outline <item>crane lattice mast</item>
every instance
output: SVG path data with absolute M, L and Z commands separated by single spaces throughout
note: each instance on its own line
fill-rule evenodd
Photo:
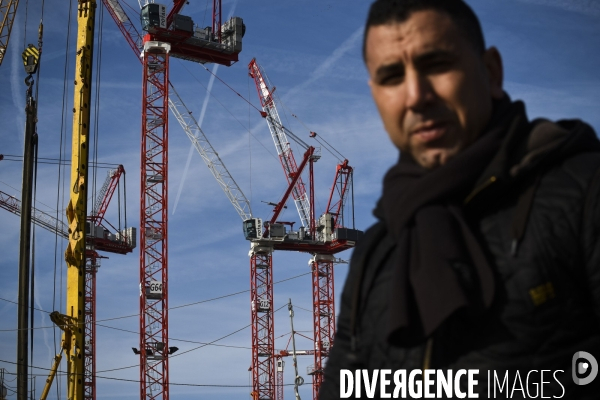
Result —
M 214 62 L 228 66 L 238 60 L 244 28 L 242 18 L 234 17 L 221 26 L 220 14 L 221 0 L 215 0 L 214 10 L 218 11 L 218 20 L 213 19 L 213 29 L 195 29 L 191 18 L 178 14 L 186 0 L 174 0 L 173 6 L 166 19 L 160 16 L 166 14 L 165 6 L 154 3 L 146 3 L 142 8 L 142 29 L 148 33 L 142 39 L 117 0 L 103 0 L 104 4 L 138 57 L 142 52 L 143 75 L 142 148 L 141 189 L 142 187 L 140 258 L 140 348 L 137 352 L 140 357 L 140 390 L 142 399 L 169 398 L 168 356 L 176 350 L 168 346 L 168 189 L 168 108 L 172 111 L 188 136 L 230 199 L 239 205 L 236 209 L 243 219 L 250 211 L 249 203 L 200 129 L 169 81 L 169 58 L 174 57 L 201 63 Z

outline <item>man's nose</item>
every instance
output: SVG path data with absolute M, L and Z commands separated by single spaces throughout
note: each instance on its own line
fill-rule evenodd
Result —
M 427 76 L 416 71 L 407 71 L 405 78 L 406 96 L 406 107 L 413 110 L 419 110 L 428 105 L 435 97 L 432 85 Z

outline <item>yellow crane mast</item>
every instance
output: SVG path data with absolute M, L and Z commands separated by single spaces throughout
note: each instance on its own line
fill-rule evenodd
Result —
M 64 332 L 62 340 L 61 353 L 55 357 L 55 362 L 41 397 L 42 400 L 46 398 L 63 352 L 67 357 L 67 400 L 83 400 L 84 394 L 84 324 L 85 244 L 85 227 L 87 211 L 89 139 L 93 43 L 95 20 L 96 0 L 78 0 L 78 25 L 74 90 L 72 152 L 70 199 L 67 210 L 69 241 L 65 254 L 67 266 L 67 291 L 66 314 L 52 313 L 51 318 Z
M 19 0 L 0 0 L 0 66 L 2 63 L 3 59 L 6 52 L 11 32 L 12 27 L 16 13 L 19 2 Z

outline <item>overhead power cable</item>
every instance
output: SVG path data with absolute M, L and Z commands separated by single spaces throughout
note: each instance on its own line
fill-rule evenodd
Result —
M 45 160 L 45 161 L 37 163 L 44 164 L 58 165 L 71 166 L 71 159 L 62 159 L 38 157 L 38 160 Z M 118 168 L 119 164 L 109 163 L 96 162 L 92 162 L 88 164 L 90 167 L 101 168 Z M 23 156 L 17 155 L 4 154 L 4 161 L 22 161 Z
M 250 385 L 230 385 L 208 384 L 179 383 L 169 382 L 169 385 L 181 386 L 200 387 L 206 387 L 229 388 L 246 388 L 253 387 Z M 95 375 L 95 379 L 104 379 L 135 383 L 139 384 L 140 380 L 136 380 Z M 32 368 L 48 371 L 50 371 L 50 368 L 46 368 L 35 366 Z M 7 362 L 5 363 L 16 365 L 17 363 L 6 360 L 0 359 L 0 362 Z M 66 372 L 61 371 L 56 374 L 66 376 Z M 291 386 L 294 384 L 285 384 L 282 386 Z M 35 376 L 47 376 L 45 375 L 39 374 Z M 13 373 L 6 372 L 7 374 L 14 375 Z
M 203 300 L 196 302 L 185 304 L 169 308 L 169 310 L 191 306 L 221 299 L 249 292 L 251 290 L 247 290 L 241 291 L 209 299 Z M 139 317 L 139 314 L 133 314 L 129 315 L 97 320 L 96 319 L 95 323 L 135 317 Z M 295 276 L 274 282 L 274 284 L 278 284 L 287 281 L 311 274 L 313 272 L 309 272 L 301 274 Z M 17 302 L 7 299 L 0 297 L 0 300 L 3 301 L 15 304 L 19 304 Z M 51 313 L 47 311 L 42 309 L 36 308 L 32 308 L 35 310 L 49 314 Z M 16 331 L 16 329 L 6 329 L 4 330 L 0 330 L 2 332 Z M 49 327 L 38 327 L 35 329 L 47 328 L 51 328 Z
M 217 347 L 222 347 L 242 349 L 246 350 L 251 349 L 251 347 L 243 346 L 226 345 L 218 344 L 214 344 L 211 342 L 207 342 L 195 341 L 184 339 L 169 337 L 169 341 L 176 341 L 186 343 L 198 344 L 207 345 L 211 345 Z M 109 329 L 121 331 L 138 335 L 140 332 L 119 328 L 101 324 L 95 324 L 98 326 Z
M 302 307 L 295 304 L 294 303 L 294 308 L 298 308 L 305 311 L 312 313 L 313 313 L 313 311 Z M 296 331 L 299 332 L 301 331 Z
M 225 338 L 233 335 L 251 326 L 250 324 L 249 324 L 233 332 L 212 341 L 199 346 L 170 356 L 169 358 L 171 359 L 178 356 L 194 351 L 212 344 Z M 132 368 L 139 367 L 139 364 L 135 364 L 129 366 L 106 370 L 98 371 L 99 372 L 110 372 L 118 370 L 122 370 Z M 134 333 L 138 334 L 137 332 Z
M 210 345 L 212 345 L 216 342 L 233 335 L 251 326 L 251 324 L 249 324 L 233 332 L 212 341 L 207 343 L 205 343 L 200 346 L 170 356 L 170 359 L 177 357 Z M 107 370 L 97 371 L 100 372 L 109 372 L 117 370 L 130 369 L 128 368 L 140 367 L 136 364 L 130 366 Z M 276 312 L 282 309 L 288 305 L 284 303 L 284 305 L 273 312 Z

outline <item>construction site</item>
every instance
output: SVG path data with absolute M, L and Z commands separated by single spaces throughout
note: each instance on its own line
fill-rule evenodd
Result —
M 317 400 L 325 365 L 334 340 L 338 307 L 352 252 L 375 218 L 371 213 L 380 195 L 383 175 L 399 154 L 389 142 L 370 93 L 362 52 L 363 26 L 369 3 L 307 1 L 171 0 L 160 3 L 143 0 L 0 0 L 0 347 L 0 399 L 182 399 Z M 516 97 L 528 99 L 529 113 L 559 118 L 568 108 L 544 110 L 541 100 L 566 98 L 560 87 L 552 92 L 543 72 L 537 83 L 521 82 L 520 65 L 553 65 L 548 78 L 565 66 L 558 56 L 530 52 L 512 34 L 518 16 L 541 12 L 557 21 L 542 39 L 555 42 L 557 32 L 565 33 L 569 15 L 555 6 L 527 0 L 509 0 L 511 6 L 469 1 L 491 28 L 485 37 L 505 48 L 508 61 L 506 85 Z M 582 95 L 572 101 L 581 117 L 598 126 L 598 77 L 581 84 Z M 583 41 L 581 54 L 594 47 Z M 572 40 L 581 37 L 573 27 Z
M 1 330 L 0 398 L 17 399 L 180 398 L 316 399 L 335 330 L 336 308 L 351 252 L 363 233 L 355 217 L 355 198 L 366 186 L 356 188 L 353 160 L 343 154 L 364 123 L 357 114 L 352 134 L 335 124 L 345 119 L 342 102 L 319 112 L 315 98 L 334 94 L 318 88 L 333 65 L 355 56 L 361 33 L 355 28 L 327 45 L 326 54 L 313 65 L 287 67 L 286 43 L 277 55 L 272 45 L 277 27 L 264 26 L 264 21 L 279 18 L 276 7 L 265 7 L 246 16 L 242 4 L 217 0 L 199 4 L 183 1 L 162 4 L 112 0 L 78 1 L 60 5 L 1 0 L 0 68 L 19 114 L 1 130 L 4 144 L 0 159 L 2 224 L 16 235 L 7 240 L 1 307 L 7 314 Z M 300 75 L 287 87 L 273 78 L 291 74 Z M 320 6 L 327 19 L 333 15 L 330 9 Z

